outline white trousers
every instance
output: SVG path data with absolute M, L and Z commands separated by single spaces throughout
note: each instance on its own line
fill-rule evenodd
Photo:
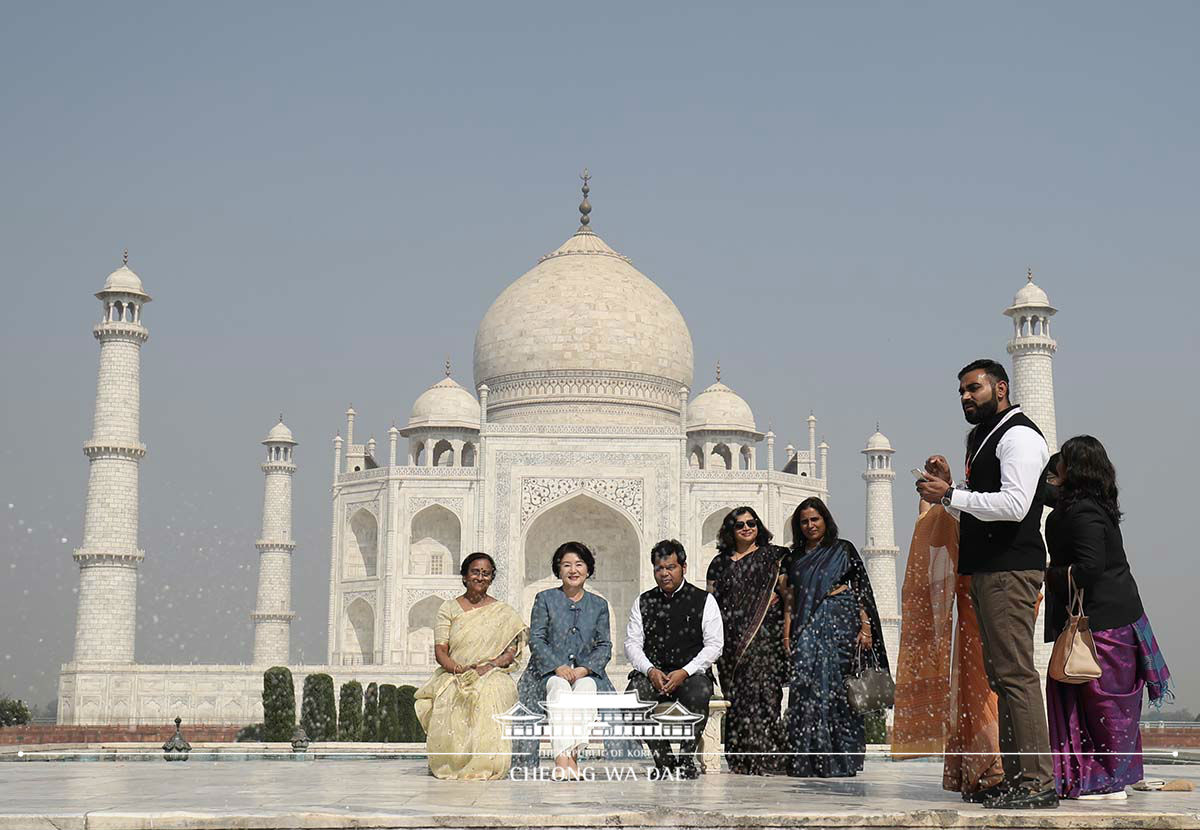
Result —
M 546 686 L 546 703 L 559 704 L 548 708 L 547 721 L 550 727 L 553 757 L 572 753 L 586 746 L 595 723 L 596 709 L 575 709 L 569 705 L 571 693 L 595 694 L 597 690 L 595 680 L 590 676 L 583 677 L 571 684 L 560 676 L 554 675 L 548 679 Z

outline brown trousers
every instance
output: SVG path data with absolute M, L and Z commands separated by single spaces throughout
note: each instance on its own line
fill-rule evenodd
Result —
M 985 669 L 990 686 L 998 697 L 999 741 L 1006 781 L 1039 792 L 1053 786 L 1053 768 L 1041 682 L 1034 660 L 1034 631 L 1038 598 L 1044 577 L 1042 569 L 972 574 L 970 593 L 979 623 Z

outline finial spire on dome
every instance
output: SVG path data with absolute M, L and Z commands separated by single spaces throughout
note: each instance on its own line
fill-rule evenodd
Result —
M 123 267 L 127 267 L 128 263 L 129 253 L 128 248 L 123 249 L 123 254 L 122 263 Z
M 451 362 L 448 356 L 445 361 L 444 368 L 445 377 L 448 378 L 451 376 Z
M 716 363 L 716 382 L 720 383 L 721 379 L 721 368 L 719 358 Z
M 583 182 L 582 189 L 583 198 L 579 206 L 579 210 L 581 215 L 581 229 L 586 229 L 590 222 L 589 215 L 591 211 L 591 206 L 588 197 L 590 191 L 589 182 L 591 177 L 588 168 L 585 167 L 580 177 Z
M 1031 267 L 1027 267 L 1027 281 L 1031 283 L 1033 282 L 1033 276 Z
M 284 420 L 282 412 L 279 415 L 279 423 L 283 423 L 283 419 Z

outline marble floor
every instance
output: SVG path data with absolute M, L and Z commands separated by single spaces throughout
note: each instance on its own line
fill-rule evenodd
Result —
M 940 789 L 940 763 L 869 761 L 865 772 L 855 779 L 825 780 L 707 775 L 695 781 L 649 782 L 640 766 L 635 779 L 607 780 L 603 767 L 596 767 L 596 780 L 572 782 L 539 781 L 449 782 L 430 778 L 424 761 L 409 759 L 274 761 L 205 761 L 194 758 L 183 764 L 158 760 L 102 762 L 0 762 L 0 830 L 39 828 L 102 830 L 165 830 L 169 828 L 256 828 L 639 827 L 773 828 L 777 827 L 970 828 L 1200 828 L 1200 765 L 1147 765 L 1147 777 L 1190 780 L 1198 790 L 1188 793 L 1132 793 L 1125 802 L 1066 802 L 1059 810 L 1011 813 L 984 810 Z

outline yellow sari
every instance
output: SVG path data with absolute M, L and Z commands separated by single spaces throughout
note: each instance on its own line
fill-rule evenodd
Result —
M 447 644 L 451 658 L 464 666 L 495 658 L 515 642 L 518 648 L 516 658 L 509 667 L 491 669 L 481 676 L 474 669 L 454 676 L 439 666 L 431 678 L 415 695 L 415 712 L 427 735 L 426 745 L 431 773 L 436 777 L 446 779 L 497 779 L 506 776 L 511 762 L 511 742 L 502 737 L 502 725 L 494 719 L 517 702 L 517 689 L 513 677 L 520 669 L 528 630 L 514 610 L 507 604 L 499 601 L 465 612 L 455 598 L 442 604 L 438 611 L 434 634 L 435 643 Z

